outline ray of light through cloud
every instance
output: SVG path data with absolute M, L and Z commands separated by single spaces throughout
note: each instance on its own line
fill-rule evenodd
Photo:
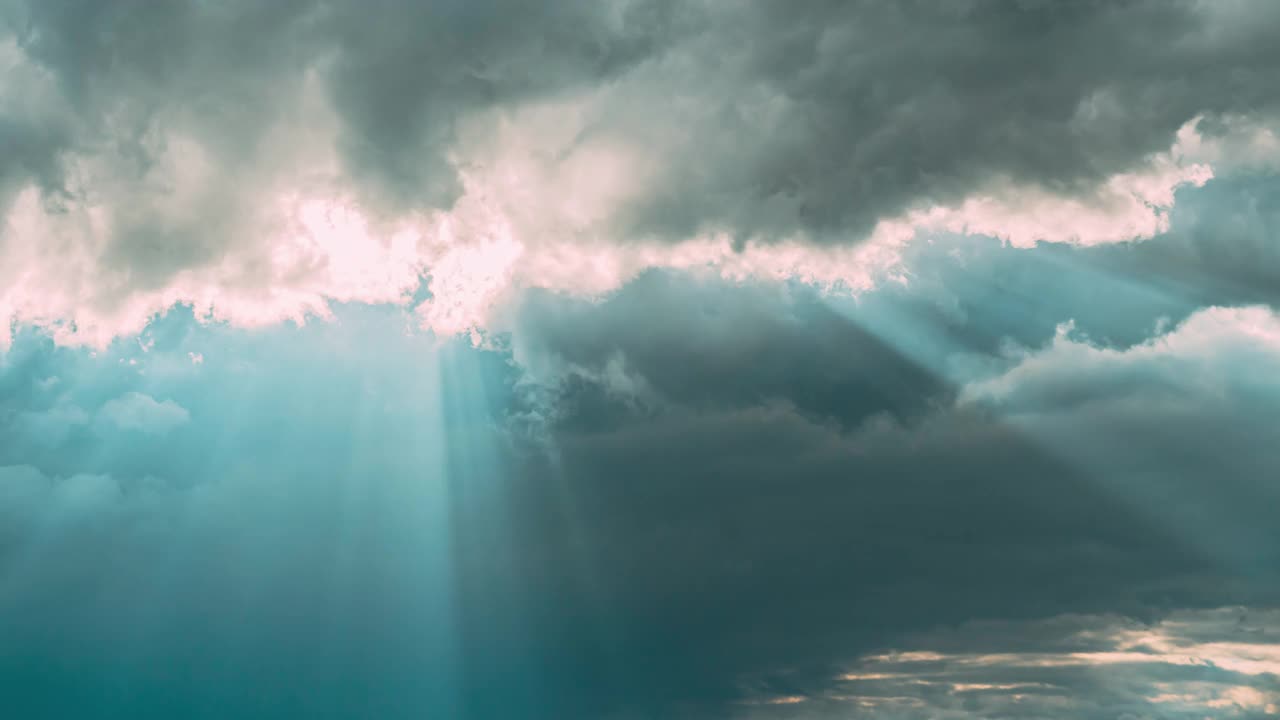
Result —
M 517 2 L 0 0 L 0 715 L 27 718 L 984 718 L 1264 718 L 1280 713 L 1280 484 L 1280 93 L 1279 10 L 1267 0 L 994 3 Z

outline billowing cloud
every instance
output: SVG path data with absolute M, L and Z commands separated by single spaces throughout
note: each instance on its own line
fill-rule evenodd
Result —
M 620 0 L 592 3 L 306 0 L 259 3 L 0 0 L 0 694 L 21 717 L 406 717 L 691 718 L 1264 717 L 1276 705 L 1280 443 L 1280 168 L 1277 7 L 1268 2 L 819 2 L 796 5 Z
M 170 400 L 159 401 L 143 393 L 131 392 L 111 400 L 104 404 L 97 414 L 97 418 L 121 430 L 132 430 L 155 435 L 163 435 L 175 427 L 188 423 L 190 416 L 186 409 Z
M 376 10 L 340 0 L 254 4 L 32 3 L 10 0 L 3 5 L 0 61 L 6 80 L 0 143 L 10 158 L 1 181 L 0 319 L 45 327 L 63 342 L 102 346 L 116 336 L 139 333 L 151 317 L 181 303 L 202 317 L 250 326 L 328 315 L 332 302 L 407 303 L 426 294 L 421 322 L 444 335 L 500 323 L 501 310 L 522 288 L 537 287 L 590 296 L 614 290 L 647 268 L 711 268 L 728 277 L 794 277 L 830 286 L 862 288 L 891 276 L 900 244 L 921 230 L 988 234 L 1023 247 L 1045 240 L 1087 244 L 1147 238 L 1166 230 L 1175 191 L 1274 154 L 1272 76 L 1279 61 L 1264 31 L 1275 10 L 1265 3 L 1162 3 L 937 7 L 886 3 L 825 4 L 787 12 L 727 3 L 614 2 L 529 8 L 519 3 L 382 3 Z

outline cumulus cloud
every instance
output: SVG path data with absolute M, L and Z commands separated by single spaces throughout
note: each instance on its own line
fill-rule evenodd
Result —
M 97 412 L 96 418 L 109 425 L 122 430 L 132 430 L 155 435 L 164 435 L 176 427 L 186 424 L 191 418 L 186 409 L 171 400 L 159 401 L 143 393 L 131 392 L 108 401 Z
M 1188 385 L 1204 392 L 1197 399 L 1196 411 L 1208 411 L 1200 402 L 1216 395 L 1222 405 L 1235 409 L 1247 398 L 1268 403 L 1280 398 L 1267 396 L 1280 390 L 1268 368 L 1280 359 L 1280 316 L 1266 306 L 1234 308 L 1213 307 L 1200 310 L 1172 330 L 1133 347 L 1121 349 L 1099 347 L 1083 339 L 1072 338 L 1072 324 L 1060 325 L 1051 345 L 1020 360 L 1015 367 L 996 378 L 980 381 L 965 388 L 962 401 L 995 405 L 1011 413 L 1049 409 L 1056 413 L 1091 403 L 1107 403 L 1134 396 L 1147 398 L 1169 411 L 1168 402 L 1184 402 Z
M 46 409 L 25 411 L 21 413 L 14 429 L 22 434 L 28 434 L 42 443 L 56 446 L 74 429 L 88 424 L 90 417 L 84 409 L 72 403 L 60 403 Z
M 1 319 L 45 327 L 62 342 L 102 346 L 179 303 L 203 317 L 249 326 L 328 315 L 332 302 L 406 303 L 423 293 L 422 323 L 443 335 L 500 323 L 501 308 L 525 287 L 593 295 L 613 290 L 649 267 L 711 268 L 728 277 L 800 278 L 827 286 L 865 287 L 895 273 L 898 246 L 920 230 L 991 234 L 1023 247 L 1044 240 L 1086 244 L 1146 238 L 1166 230 L 1176 188 L 1201 184 L 1224 168 L 1264 167 L 1275 109 L 1269 81 L 1278 61 L 1263 28 L 1274 11 L 1268 4 L 999 5 L 981 2 L 956 9 L 886 3 L 818 4 L 797 13 L 719 3 L 615 2 L 530 8 L 518 3 L 383 3 L 376 12 L 342 0 L 253 4 L 36 3 L 10 0 L 3 5 L 0 60 L 6 79 L 1 141 L 9 157 L 0 186 L 3 223 Z
M 1065 717 L 1266 715 L 1275 699 L 1272 607 L 1280 605 L 1277 496 L 1280 321 L 1276 7 L 1267 2 L 997 3 L 814 2 L 799 7 L 653 0 L 565 3 L 294 0 L 272 3 L 0 0 L 0 608 L 0 683 L 21 715 L 186 716 L 211 706 L 238 717 L 338 715 L 516 717 Z

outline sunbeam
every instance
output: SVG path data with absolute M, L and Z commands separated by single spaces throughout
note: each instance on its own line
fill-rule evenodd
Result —
M 636 720 L 1261 720 L 1280 707 L 1280 522 L 1280 42 L 1280 4 L 1272 0 L 829 2 L 402 0 L 0 0 L 0 719 Z

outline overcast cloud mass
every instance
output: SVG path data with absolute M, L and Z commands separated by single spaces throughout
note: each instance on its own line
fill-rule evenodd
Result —
M 1280 35 L 1280 4 L 1264 0 L 849 2 L 394 0 L 0 0 L 0 716 L 20 718 L 352 718 L 1025 719 L 1263 718 L 1280 716 Z

